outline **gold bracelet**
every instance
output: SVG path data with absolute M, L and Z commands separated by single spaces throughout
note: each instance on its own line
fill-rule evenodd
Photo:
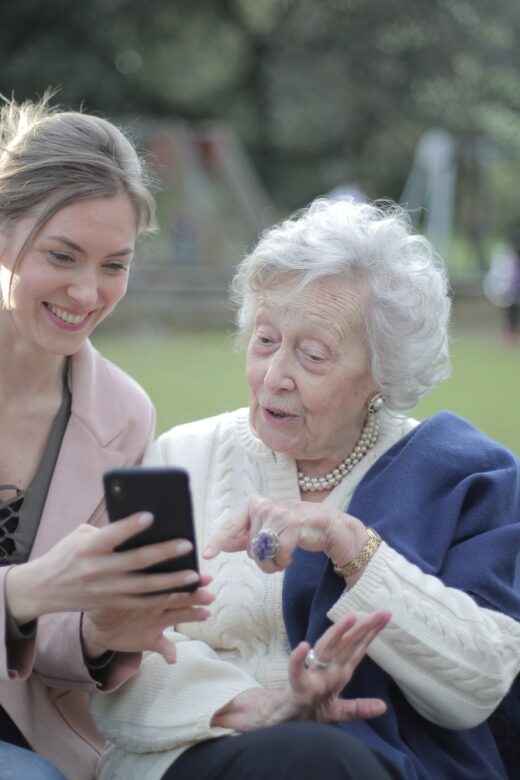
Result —
M 378 533 L 371 528 L 367 527 L 368 539 L 356 557 L 350 562 L 344 566 L 334 566 L 334 570 L 336 574 L 342 577 L 348 577 L 357 573 L 366 566 L 369 561 L 380 545 L 382 540 Z

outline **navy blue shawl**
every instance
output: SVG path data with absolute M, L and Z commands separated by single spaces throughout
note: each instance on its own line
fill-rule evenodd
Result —
M 422 423 L 384 454 L 365 476 L 354 493 L 348 511 L 379 532 L 387 543 L 426 573 L 439 577 L 446 585 L 466 591 L 480 604 L 520 620 L 520 461 L 509 451 L 484 435 L 466 421 L 448 412 L 442 412 Z M 374 720 L 345 723 L 339 726 L 385 754 L 398 766 L 406 780 L 496 780 L 507 776 L 487 722 L 471 730 L 455 731 L 438 727 L 420 716 L 405 699 L 398 687 L 385 672 L 367 656 L 359 667 L 343 694 L 348 697 L 380 697 L 388 704 L 387 714 Z M 335 575 L 327 558 L 322 553 L 310 553 L 297 549 L 285 574 L 283 598 L 284 618 L 291 646 L 306 638 L 312 645 L 330 624 L 326 613 L 343 592 L 343 581 Z

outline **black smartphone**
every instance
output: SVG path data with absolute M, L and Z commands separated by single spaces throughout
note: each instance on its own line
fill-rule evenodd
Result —
M 188 473 L 184 469 L 169 467 L 143 467 L 137 466 L 108 470 L 103 477 L 106 504 L 109 520 L 113 522 L 140 511 L 152 512 L 154 519 L 153 524 L 117 547 L 117 551 L 127 550 L 176 538 L 188 539 L 193 545 L 193 549 L 187 554 L 152 565 L 144 570 L 155 573 L 174 572 L 186 569 L 199 571 L 193 517 L 191 496 Z M 199 583 L 195 583 L 172 589 L 171 592 L 193 591 L 197 589 Z

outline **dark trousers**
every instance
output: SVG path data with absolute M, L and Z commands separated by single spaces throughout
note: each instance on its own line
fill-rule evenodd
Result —
M 265 780 L 345 780 L 401 780 L 401 775 L 385 758 L 337 727 L 308 721 L 284 723 L 242 735 L 209 740 L 193 746 L 180 756 L 163 776 L 162 780 Z

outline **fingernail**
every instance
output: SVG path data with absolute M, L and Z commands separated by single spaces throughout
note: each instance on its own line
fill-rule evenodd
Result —
M 153 521 L 153 514 L 152 514 L 148 512 L 144 512 L 139 515 L 138 520 L 139 525 L 144 526 L 149 526 Z
M 191 542 L 187 540 L 179 540 L 175 544 L 176 551 L 180 554 L 185 554 L 190 552 L 194 548 Z
M 211 557 L 213 553 L 213 548 L 210 546 L 206 546 L 204 550 L 203 551 L 203 556 L 206 557 Z
M 196 572 L 190 572 L 184 576 L 183 581 L 186 584 L 191 584 L 199 581 L 200 577 L 199 576 Z

